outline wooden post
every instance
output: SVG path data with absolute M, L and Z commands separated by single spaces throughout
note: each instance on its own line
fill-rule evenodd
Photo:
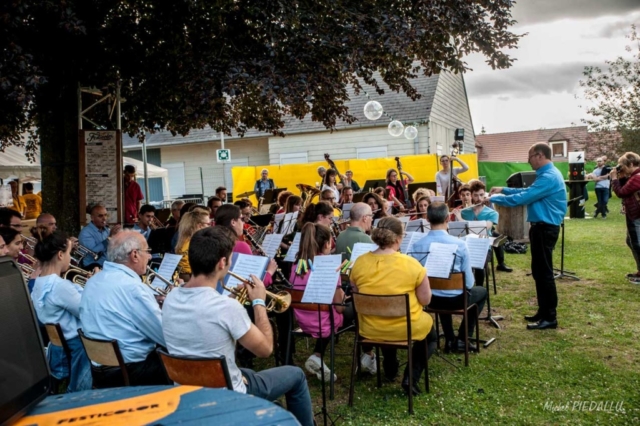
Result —
M 523 241 L 528 242 L 528 237 L 529 225 L 527 222 L 526 206 L 513 207 L 509 207 L 494 205 L 499 215 L 498 231 L 501 235 L 505 235 L 517 241 Z

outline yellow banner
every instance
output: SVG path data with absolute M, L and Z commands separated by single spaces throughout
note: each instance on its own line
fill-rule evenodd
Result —
M 295 185 L 301 183 L 313 186 L 321 182 L 316 170 L 320 166 L 329 167 L 325 161 L 312 163 L 283 165 L 232 167 L 234 202 L 237 194 L 252 191 L 257 180 L 261 178 L 261 169 L 269 169 L 269 176 L 278 188 L 287 188 L 296 195 L 300 192 Z M 396 168 L 396 161 L 392 158 L 333 160 L 342 175 L 348 170 L 353 171 L 353 178 L 362 188 L 367 180 L 382 180 L 386 178 L 387 169 Z M 439 169 L 438 157 L 434 154 L 406 156 L 400 158 L 403 171 L 412 175 L 416 183 L 427 182 L 435 182 L 435 175 Z M 474 178 L 478 178 L 477 154 L 462 154 L 457 156 L 469 166 L 469 170 L 458 176 L 464 182 Z M 453 167 L 460 166 L 454 162 Z M 251 198 L 257 202 L 256 198 Z

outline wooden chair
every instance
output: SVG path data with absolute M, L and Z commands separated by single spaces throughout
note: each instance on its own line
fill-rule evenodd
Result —
M 92 361 L 91 366 L 92 376 L 97 373 L 100 367 L 96 367 L 93 363 L 99 364 L 103 366 L 120 368 L 122 373 L 124 386 L 130 386 L 128 373 L 117 340 L 104 340 L 89 338 L 83 333 L 82 329 L 78 329 L 79 336 L 89 360 Z
M 69 376 L 67 377 L 70 381 L 72 367 L 71 352 L 63 333 L 59 323 L 48 323 L 44 325 L 50 343 L 55 346 L 62 347 L 67 360 Z M 65 379 L 58 379 L 52 376 L 51 375 L 52 381 L 52 394 L 57 394 L 60 386 L 60 381 Z
M 476 324 L 476 345 L 479 351 L 480 344 L 479 335 L 479 330 L 477 304 L 468 305 L 468 294 L 465 285 L 465 277 L 463 272 L 453 272 L 449 279 L 429 277 L 429 283 L 432 290 L 461 290 L 463 295 L 463 308 L 454 310 L 438 309 L 428 306 L 425 309 L 426 312 L 435 314 L 436 318 L 436 332 L 440 337 L 439 330 L 439 325 L 438 316 L 442 314 L 459 315 L 463 317 L 465 328 L 464 332 L 465 344 L 465 366 L 468 366 L 469 352 L 469 340 L 468 335 L 469 313 L 471 309 L 474 313 L 473 318 Z
M 213 388 L 226 388 L 233 391 L 233 387 L 225 356 L 214 358 L 202 358 L 178 356 L 171 355 L 160 349 L 156 350 L 162 361 L 167 374 L 172 381 L 181 385 L 198 386 Z
M 377 387 L 381 388 L 381 374 L 378 348 L 383 347 L 407 350 L 409 383 L 413 384 L 413 368 L 412 345 L 417 341 L 411 340 L 411 314 L 408 294 L 390 295 L 375 295 L 353 292 L 353 301 L 355 310 L 358 315 L 382 317 L 388 318 L 405 317 L 406 323 L 406 341 L 387 341 L 368 339 L 360 335 L 359 323 L 356 315 L 356 335 L 353 355 L 350 388 L 349 393 L 349 406 L 353 406 L 353 400 L 356 370 L 359 363 L 359 348 L 363 345 L 376 346 L 377 380 Z M 428 345 L 425 345 L 425 390 L 429 393 L 428 354 Z M 410 389 L 408 393 L 408 410 L 410 414 L 414 414 L 413 405 L 413 393 Z

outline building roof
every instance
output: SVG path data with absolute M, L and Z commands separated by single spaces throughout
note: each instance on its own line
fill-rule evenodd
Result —
M 575 126 L 573 127 L 561 128 L 490 134 L 481 134 L 476 136 L 476 147 L 478 151 L 478 161 L 507 162 L 526 162 L 529 148 L 535 143 L 568 140 L 567 151 L 572 151 L 576 149 L 584 149 L 586 143 L 590 137 L 586 126 Z
M 422 74 L 410 81 L 413 86 L 422 97 L 414 102 L 403 92 L 398 93 L 391 90 L 382 80 L 378 72 L 375 77 L 384 91 L 384 95 L 378 95 L 373 87 L 362 82 L 363 90 L 359 95 L 355 95 L 354 90 L 348 86 L 349 99 L 346 103 L 350 113 L 358 119 L 352 125 L 339 120 L 336 124 L 336 130 L 377 127 L 381 126 L 386 127 L 392 118 L 401 121 L 405 124 L 416 122 L 423 122 L 429 119 L 430 114 L 438 83 L 439 75 L 427 77 Z M 200 143 L 219 140 L 221 134 L 213 132 L 209 127 L 204 129 L 192 129 L 187 136 L 176 135 L 175 138 L 169 131 L 162 131 L 152 134 L 147 134 L 146 141 L 148 147 L 153 147 L 183 144 Z M 285 125 L 282 131 L 286 134 L 292 134 L 328 131 L 321 122 L 312 121 L 310 113 L 302 120 L 290 116 L 284 118 Z M 373 121 L 367 119 L 363 114 L 364 105 L 370 100 L 375 100 L 381 102 L 385 113 L 379 120 Z M 136 135 L 132 138 L 126 134 L 122 136 L 124 149 L 135 149 L 141 146 Z M 250 129 L 245 133 L 244 138 L 269 137 L 273 134 Z M 241 138 L 235 132 L 230 136 L 225 136 L 225 140 L 236 140 Z

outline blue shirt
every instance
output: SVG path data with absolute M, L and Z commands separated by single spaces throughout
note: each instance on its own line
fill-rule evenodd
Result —
M 509 207 L 513 207 L 527 205 L 527 221 L 532 223 L 535 222 L 542 222 L 558 226 L 562 223 L 567 209 L 567 200 L 565 184 L 561 173 L 551 162 L 539 168 L 536 172 L 536 178 L 533 184 L 527 188 L 504 188 L 502 194 L 498 194 L 491 197 L 491 202 L 495 204 Z
M 480 213 L 476 215 L 473 208 L 461 209 L 461 216 L 464 220 L 469 221 L 491 221 L 492 223 L 497 225 L 499 220 L 499 213 L 492 209 L 486 206 L 484 206 Z M 487 229 L 487 235 L 492 236 L 491 229 Z
M 80 318 L 84 332 L 88 337 L 107 340 L 114 339 L 118 341 L 125 363 L 144 361 L 150 352 L 156 349 L 156 345 L 166 346 L 163 335 L 162 328 L 161 312 L 152 290 L 141 282 L 140 278 L 133 270 L 123 265 L 106 261 L 102 270 L 89 279 L 85 287 L 80 305 Z
M 144 230 L 136 223 L 132 229 L 137 232 L 144 236 L 144 237 L 147 241 L 151 232 L 151 227 L 147 227 L 147 229 L 146 231 Z
M 595 188 L 605 189 L 609 189 L 610 185 L 610 180 L 608 179 L 604 179 L 606 180 L 597 181 L 595 184 Z M 597 177 L 601 177 L 604 166 L 599 168 L 598 167 L 593 170 L 593 175 Z
M 453 272 L 464 272 L 465 278 L 465 285 L 470 290 L 474 285 L 474 277 L 469 258 L 469 251 L 464 241 L 450 235 L 444 230 L 431 230 L 426 236 L 414 244 L 410 255 L 415 258 L 424 265 L 426 264 L 426 255 L 429 251 L 431 243 L 453 244 L 457 245 L 456 256 L 454 264 Z M 433 295 L 441 297 L 453 297 L 461 294 L 461 290 L 432 290 Z
M 258 180 L 254 186 L 254 189 L 256 197 L 259 198 L 263 196 L 266 191 L 267 190 L 271 189 L 275 189 L 275 185 L 273 185 L 273 181 L 270 179 L 265 180 L 261 179 L 259 180 Z
M 103 265 L 106 259 L 106 253 L 110 231 L 106 226 L 103 230 L 99 230 L 93 222 L 91 222 L 81 230 L 78 239 L 79 244 L 100 255 L 97 261 L 90 256 L 85 256 L 82 262 L 83 266 L 87 266 L 93 263 L 97 263 L 101 266 Z
M 78 337 L 78 328 L 81 328 L 80 321 L 80 305 L 83 288 L 54 274 L 36 278 L 35 283 L 31 297 L 35 311 L 40 322 L 44 324 L 53 323 L 59 323 L 61 327 L 64 337 L 68 340 Z

